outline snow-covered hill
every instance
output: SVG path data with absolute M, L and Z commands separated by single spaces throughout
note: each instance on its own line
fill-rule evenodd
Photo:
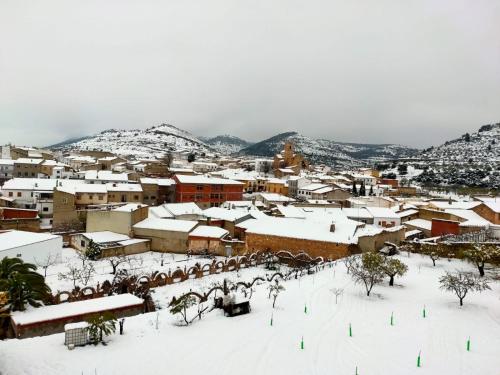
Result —
M 109 151 L 124 156 L 146 157 L 157 156 L 161 156 L 167 151 L 173 151 L 188 150 L 198 152 L 213 152 L 213 149 L 190 133 L 169 124 L 164 124 L 146 129 L 121 130 L 113 129 L 106 130 L 94 136 L 85 138 L 74 142 L 65 142 L 60 146 L 55 148 L 77 150 L 96 150 Z
M 443 163 L 464 162 L 471 163 L 494 162 L 498 162 L 500 157 L 500 123 L 495 124 L 482 126 L 478 131 L 471 134 L 467 133 L 456 139 L 447 142 L 440 146 L 431 148 L 424 151 L 422 155 L 423 159 L 438 160 Z
M 295 132 L 288 132 L 277 135 L 248 147 L 240 151 L 240 154 L 271 157 L 282 150 L 286 141 L 290 141 L 294 143 L 296 151 L 303 154 L 313 163 L 319 163 L 341 167 L 363 166 L 369 160 L 397 159 L 403 157 L 409 157 L 414 155 L 419 151 L 404 146 L 388 144 L 367 144 L 343 143 L 325 139 L 314 139 Z
M 426 170 L 415 180 L 426 185 L 438 185 L 495 188 L 500 188 L 500 123 L 482 126 L 477 132 L 465 134 L 459 138 L 447 142 L 440 146 L 425 150 L 419 158 Z
M 252 143 L 246 141 L 238 137 L 230 135 L 220 135 L 215 137 L 211 138 L 200 137 L 200 139 L 220 153 L 228 155 L 236 153 L 245 148 L 250 146 Z

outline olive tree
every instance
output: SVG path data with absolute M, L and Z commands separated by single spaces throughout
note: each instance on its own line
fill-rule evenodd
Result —
M 389 277 L 389 285 L 392 286 L 394 285 L 394 277 L 398 276 L 402 277 L 408 270 L 407 265 L 399 260 L 394 258 L 388 258 L 383 262 L 382 266 L 382 271 L 385 275 Z
M 480 275 L 482 278 L 485 274 L 484 269 L 485 263 L 500 256 L 500 251 L 499 247 L 493 244 L 475 244 L 475 245 L 467 249 L 463 252 L 464 257 L 471 263 L 475 265 L 478 269 Z
M 368 252 L 359 257 L 355 258 L 354 262 L 350 268 L 352 277 L 355 283 L 359 283 L 364 285 L 366 290 L 367 296 L 370 296 L 371 291 L 375 285 L 380 283 L 383 281 L 384 275 L 382 268 L 384 261 L 383 256 L 374 252 Z

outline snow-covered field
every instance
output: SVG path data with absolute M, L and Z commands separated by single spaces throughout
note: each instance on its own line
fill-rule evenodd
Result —
M 38 338 L 0 342 L 0 374 L 5 375 L 30 374 L 44 375 L 73 374 L 222 374 L 354 374 L 358 366 L 358 374 L 383 375 L 430 374 L 496 375 L 500 374 L 500 283 L 491 283 L 492 291 L 467 296 L 464 307 L 460 308 L 454 295 L 439 290 L 438 278 L 447 270 L 473 269 L 463 262 L 442 260 L 433 268 L 430 259 L 412 254 L 410 258 L 403 254 L 399 258 L 409 266 L 409 272 L 404 278 L 396 280 L 396 286 L 380 285 L 375 287 L 371 297 L 366 297 L 363 286 L 354 285 L 341 262 L 318 273 L 285 283 L 286 290 L 279 295 L 275 310 L 267 296 L 267 283 L 258 286 L 251 300 L 252 310 L 250 314 L 232 318 L 223 317 L 221 310 L 214 310 L 203 319 L 187 327 L 178 325 L 167 309 L 126 319 L 124 336 L 114 335 L 108 338 L 108 346 L 90 346 L 69 350 L 63 345 L 64 334 Z M 197 290 L 225 277 L 247 281 L 266 272 L 263 268 L 251 268 L 235 273 L 227 273 L 159 288 L 155 292 L 155 299 L 165 301 L 190 289 Z M 333 288 L 345 289 L 336 305 Z M 422 351 L 422 367 L 416 368 L 418 351 Z M 471 336 L 471 352 L 466 351 L 466 339 Z M 390 325 L 390 312 L 394 313 L 395 325 Z M 353 337 L 348 336 L 348 327 L 352 323 Z M 421 317 L 424 304 L 427 312 L 426 318 Z M 304 350 L 299 349 L 302 336 L 304 340 Z M 272 327 L 270 321 L 272 313 L 274 318 Z

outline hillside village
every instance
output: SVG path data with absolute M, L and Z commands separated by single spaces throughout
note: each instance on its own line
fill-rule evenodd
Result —
M 369 254 L 395 255 L 405 251 L 436 259 L 461 257 L 463 245 L 500 244 L 500 201 L 494 195 L 482 194 L 466 197 L 435 192 L 415 182 L 423 170 L 395 165 L 392 169 L 362 166 L 347 170 L 315 163 L 296 150 L 293 141 L 286 141 L 281 151 L 268 158 L 234 154 L 222 154 L 208 146 L 193 153 L 194 139 L 185 135 L 171 139 L 170 147 L 162 147 L 163 137 L 155 153 L 144 150 L 130 156 L 130 144 L 115 144 L 106 151 L 92 149 L 92 142 L 83 140 L 74 148 L 68 145 L 45 149 L 2 145 L 0 164 L 0 259 L 15 258 L 36 265 L 50 291 L 42 306 L 14 309 L 4 293 L 3 309 L 10 309 L 10 317 L 1 321 L 0 334 L 5 338 L 25 338 L 55 335 L 80 330 L 93 315 L 110 313 L 118 318 L 147 316 L 163 309 L 173 308 L 181 293 L 207 293 L 197 302 L 199 318 L 208 306 L 207 278 L 226 295 L 233 293 L 225 285 L 242 275 L 266 281 L 272 271 L 288 272 L 282 282 L 300 279 L 314 273 L 337 266 L 340 262 Z M 35 350 L 46 341 L 32 341 Z M 498 253 L 486 259 L 493 262 L 500 258 Z M 135 135 L 138 145 L 143 141 L 140 133 Z M 245 286 L 245 297 L 252 286 Z M 422 267 L 413 260 L 413 267 Z

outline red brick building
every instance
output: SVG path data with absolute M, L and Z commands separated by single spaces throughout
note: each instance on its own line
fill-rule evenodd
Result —
M 176 183 L 175 199 L 177 203 L 194 202 L 201 208 L 217 207 L 226 201 L 238 201 L 242 200 L 243 190 L 244 184 L 237 181 L 221 178 L 207 176 L 193 175 L 175 175 L 174 179 Z

